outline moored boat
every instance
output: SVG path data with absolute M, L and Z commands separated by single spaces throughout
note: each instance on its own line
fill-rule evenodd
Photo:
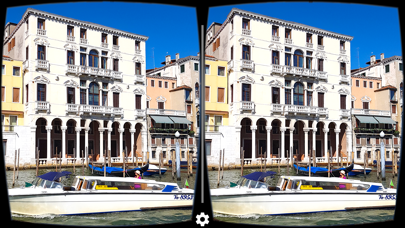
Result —
M 356 164 L 354 164 L 354 166 L 352 170 L 348 173 L 348 176 L 355 176 L 363 174 L 364 176 L 364 169 L 366 170 L 366 175 L 370 173 L 372 169 L 370 168 L 365 168 L 363 166 Z
M 116 167 L 108 167 L 108 166 L 105 168 L 106 172 L 106 176 L 111 176 L 122 177 L 123 175 L 124 170 L 122 168 Z M 135 172 L 138 170 L 142 173 L 146 172 L 147 171 L 149 167 L 149 163 L 146 164 L 146 165 L 142 167 L 138 167 L 130 169 L 125 170 L 125 175 L 129 177 L 133 177 L 135 176 Z M 93 166 L 90 164 L 89 163 L 89 168 L 93 170 L 93 172 L 95 175 L 104 176 L 104 167 L 101 167 Z
M 51 177 L 43 179 L 39 176 L 33 182 L 31 187 L 25 188 L 18 188 L 8 189 L 10 206 L 12 213 L 28 215 L 45 215 L 49 214 L 68 215 L 100 213 L 119 212 L 159 209 L 180 208 L 191 208 L 193 202 L 194 190 L 185 188 L 181 189 L 176 183 L 160 182 L 153 180 L 131 178 L 113 177 L 89 176 L 76 176 L 71 186 L 64 186 L 57 180 Z
M 396 199 L 396 189 L 385 189 L 381 183 L 367 182 L 363 182 L 359 180 L 337 178 L 296 176 L 281 176 L 276 186 L 270 186 L 261 179 L 253 179 L 245 176 L 240 179 L 235 187 L 219 188 L 210 190 L 213 211 L 217 213 L 233 215 L 249 215 L 253 214 L 266 215 L 275 215 L 305 213 L 355 210 L 360 209 L 395 208 Z
M 329 175 L 332 177 L 337 177 L 341 176 L 339 174 L 342 169 L 346 173 L 350 172 L 353 169 L 354 165 L 354 164 L 349 165 L 351 166 L 335 169 L 331 169 L 329 172 L 327 168 L 319 167 L 311 167 L 311 176 L 326 177 L 328 177 L 328 173 L 330 173 Z M 309 176 L 309 168 L 307 167 L 300 167 L 295 164 L 293 164 L 295 170 L 299 169 L 298 170 L 298 174 L 300 175 Z
M 157 174 L 155 175 L 159 174 L 159 167 L 155 165 L 151 164 L 150 163 L 148 169 L 144 172 L 143 173 L 144 176 L 151 176 Z M 160 171 L 162 175 L 163 174 L 167 171 L 167 168 L 161 167 Z

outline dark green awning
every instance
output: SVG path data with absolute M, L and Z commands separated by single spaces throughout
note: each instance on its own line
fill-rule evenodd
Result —
M 165 116 L 152 116 L 151 114 L 151 117 L 155 122 L 156 123 L 173 124 L 174 123 L 169 117 Z
M 170 116 L 170 118 L 174 123 L 181 124 L 191 124 L 191 123 L 187 118 L 183 117 L 176 117 Z
M 362 123 L 367 123 L 378 124 L 378 121 L 372 116 L 363 116 L 355 115 L 356 118 Z
M 395 124 L 397 123 L 390 118 L 391 117 L 386 117 L 374 116 L 374 117 L 379 123 L 384 124 Z

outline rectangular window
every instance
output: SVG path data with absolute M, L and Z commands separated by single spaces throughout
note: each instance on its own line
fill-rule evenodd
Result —
M 312 69 L 312 58 L 308 57 L 306 57 L 306 68 L 308 69 Z
M 277 51 L 272 51 L 272 64 L 280 65 L 278 64 L 280 64 L 279 59 L 279 52 Z
M 210 101 L 210 87 L 207 87 L 206 85 L 205 90 L 205 101 Z
M 392 113 L 395 114 L 396 114 L 396 105 L 392 105 Z
M 71 64 L 74 65 L 74 52 L 72 51 L 67 51 L 67 64 Z
M 231 60 L 233 60 L 233 45 L 230 50 Z
M 155 81 L 153 80 L 151 80 L 151 87 L 155 87 Z
M 46 101 L 46 86 L 47 85 L 43 84 L 38 83 L 37 86 L 37 101 Z
M 142 95 L 136 95 L 136 100 L 135 98 L 136 102 L 136 109 L 142 109 L 141 106 L 141 99 Z
M 26 103 L 30 102 L 29 101 L 29 90 L 28 83 L 25 87 L 26 89 L 25 94 L 26 92 Z
M 67 26 L 67 34 L 68 36 L 72 36 L 73 38 L 74 34 L 74 27 L 72 26 Z
M 102 44 L 103 43 L 107 43 L 107 34 L 104 34 L 103 32 L 101 39 Z
M 272 29 L 272 35 L 275 36 L 279 36 L 279 32 L 278 34 L 279 30 L 279 27 L 278 26 L 274 26 L 273 24 Z
M 86 39 L 87 38 L 86 33 L 87 30 L 85 29 L 80 29 L 80 38 Z
M 70 87 L 68 87 L 67 90 L 67 103 L 70 104 L 75 104 L 75 89 Z
M 245 29 L 250 30 L 250 20 L 247 19 L 243 19 L 242 22 L 242 28 Z
M 168 82 L 166 80 L 164 83 L 165 85 L 166 90 L 168 87 Z
M 279 88 L 275 87 L 273 87 L 272 90 L 272 103 L 276 104 L 280 104 L 280 95 Z
M 212 140 L 210 139 L 211 140 L 207 140 L 209 139 L 205 140 L 205 151 L 207 156 L 210 156 L 211 154 L 211 146 Z
M 185 65 L 183 64 L 181 65 L 180 66 L 180 73 L 184 73 L 185 71 Z
M 242 84 L 242 101 L 251 101 L 251 84 Z
M 80 104 L 86 104 L 86 89 L 80 89 Z
M 346 63 L 340 63 L 340 74 L 342 75 L 346 75 Z
M 119 59 L 113 59 L 113 71 L 119 71 L 119 67 L 118 69 L 119 63 Z
M 223 88 L 218 88 L 218 95 L 217 102 L 224 103 L 224 99 L 225 89 Z
M 119 107 L 119 93 L 113 93 L 113 107 Z
M 366 88 L 367 88 L 367 81 L 363 81 L 363 87 Z
M 82 66 L 86 66 L 86 54 L 80 53 L 80 65 Z
M 242 55 L 242 59 L 246 60 L 250 60 L 250 46 L 244 45 L 243 44 Z
M 369 84 L 369 88 L 373 88 L 373 82 L 370 81 Z
M 323 71 L 323 59 L 318 59 L 318 71 Z
M 172 83 L 172 89 L 176 88 L 175 87 L 175 83 Z
M 158 81 L 158 84 L 159 88 L 162 88 L 162 81 Z
M 306 41 L 308 43 L 312 43 L 312 34 L 308 34 L 307 32 Z
M 140 41 L 135 41 L 135 50 L 140 50 Z
M 313 106 L 312 97 L 312 93 L 314 92 L 310 91 L 307 91 L 307 106 Z
M 218 76 L 225 76 L 225 67 L 218 66 Z
M 369 109 L 369 102 L 363 102 L 363 109 Z
M 38 30 L 39 29 L 45 30 L 45 20 L 41 19 L 38 19 L 37 26 Z
M 285 38 L 292 39 L 291 36 L 292 38 L 291 33 L 291 29 L 287 29 L 286 27 L 285 32 Z
M 210 72 L 210 65 L 205 65 L 205 74 L 208 74 L 209 76 Z
M 318 36 L 318 45 L 323 45 L 323 36 Z
M 107 58 L 105 57 L 101 57 L 101 68 L 103 69 L 107 69 Z
M 118 37 L 117 36 L 113 36 L 113 45 L 118 45 Z
M 20 76 L 20 67 L 13 66 L 13 76 Z
M 385 66 L 385 73 L 389 73 L 389 69 L 390 71 L 389 66 L 388 64 L 386 65 Z
M 318 93 L 318 107 L 324 107 L 324 93 Z
M 187 105 L 187 113 L 190 114 L 191 114 L 191 105 Z
M 17 120 L 18 120 L 17 116 L 12 116 L 10 115 L 9 119 L 10 117 L 10 131 L 14 131 L 14 126 L 18 125 L 17 124 Z
M 340 107 L 341 105 L 340 109 L 346 109 L 346 95 L 340 95 L 340 105 L 341 103 Z
M 285 104 L 291 104 L 291 89 L 285 89 Z
M 340 50 L 345 50 L 345 42 L 344 41 L 340 41 Z
M 18 103 L 20 100 L 20 88 L 13 88 L 13 102 L 14 102 Z
M 164 109 L 164 102 L 158 102 L 158 109 Z
M 233 85 L 231 85 L 230 88 L 231 92 L 230 90 L 231 95 L 230 93 L 231 100 L 231 103 L 233 103 Z
M 198 63 L 194 63 L 194 70 L 196 71 L 200 70 L 198 68 Z
M 285 57 L 285 65 L 287 66 L 291 66 L 291 54 L 287 54 L 286 52 Z
M 355 83 L 356 83 L 356 87 L 359 87 L 359 80 L 356 80 Z
M 138 62 L 136 63 L 135 64 L 136 75 L 141 75 L 141 63 Z
M 46 60 L 45 47 L 46 49 L 46 47 L 42 45 L 38 45 L 37 48 L 37 59 L 40 60 Z
M 108 106 L 108 92 L 106 91 L 102 91 L 102 106 Z

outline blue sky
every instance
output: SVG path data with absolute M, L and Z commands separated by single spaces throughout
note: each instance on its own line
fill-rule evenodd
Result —
M 176 53 L 180 53 L 180 58 L 199 53 L 197 16 L 195 8 L 171 5 L 139 3 L 113 2 L 89 3 L 90 2 L 78 3 L 43 4 L 12 7 L 8 8 L 5 23 L 10 22 L 18 23 L 26 9 L 29 7 L 85 21 L 96 23 L 126 31 L 148 36 L 149 38 L 146 44 L 146 61 L 147 69 L 160 66 L 167 54 L 171 55 L 173 59 Z M 386 58 L 395 55 L 402 56 L 402 52 L 398 11 L 397 8 L 357 4 L 327 3 L 282 3 L 263 3 L 210 7 L 209 12 L 207 26 L 214 22 L 223 23 L 227 15 L 233 7 L 285 20 L 292 21 L 354 37 L 351 43 L 351 68 L 365 67 L 373 53 L 378 60 L 383 52 Z
M 72 3 L 44 4 L 8 7 L 6 16 L 5 23 L 10 22 L 18 23 L 22 17 L 27 8 L 32 8 L 76 19 L 95 23 L 133 33 L 148 36 L 149 38 L 146 42 L 146 69 L 163 66 L 160 63 L 165 61 L 165 55 L 171 55 L 174 59 L 176 53 L 180 53 L 180 57 L 184 57 L 192 55 L 196 56 L 199 51 L 198 29 L 196 13 L 196 9 L 192 7 L 186 7 L 170 5 L 139 3 L 115 2 L 104 2 L 96 3 L 84 2 L 82 3 Z
M 230 5 L 218 7 L 213 7 L 209 9 L 208 26 L 213 22 L 223 23 L 232 8 L 236 8 L 276 18 L 295 22 L 354 37 L 351 43 L 351 69 L 355 69 L 367 66 L 366 62 L 370 61 L 370 56 L 374 54 L 376 59 L 380 59 L 380 54 L 384 53 L 385 58 L 390 57 L 395 55 L 402 56 L 402 51 L 398 10 L 397 8 L 389 7 L 384 7 L 372 5 L 354 4 L 328 3 L 265 3 L 234 5 Z

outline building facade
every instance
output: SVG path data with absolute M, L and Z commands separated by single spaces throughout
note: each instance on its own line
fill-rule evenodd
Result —
M 179 58 L 179 54 L 176 54 L 176 58 L 172 60 L 170 56 L 166 56 L 165 62 L 161 62 L 164 66 L 147 71 L 147 102 L 148 106 L 147 113 L 147 119 L 150 133 L 148 150 L 152 152 L 151 161 L 158 161 L 160 153 L 165 161 L 172 160 L 172 156 L 170 152 L 174 152 L 176 142 L 178 142 L 180 147 L 181 160 L 187 160 L 187 151 L 196 157 L 198 133 L 197 122 L 198 106 L 198 102 L 196 94 L 194 90 L 199 88 L 198 83 L 198 57 L 191 56 L 183 58 Z M 177 138 L 175 134 L 177 131 L 181 135 Z M 195 63 L 197 63 L 197 68 L 195 68 Z
M 48 163 L 53 162 L 55 157 L 62 156 L 63 163 L 80 162 L 78 158 L 89 157 L 94 161 L 103 161 L 106 151 L 110 151 L 113 162 L 122 161 L 123 150 L 127 150 L 130 157 L 135 150 L 140 156 L 146 152 L 147 129 L 146 124 L 146 83 L 145 60 L 145 42 L 149 37 L 115 29 L 101 25 L 82 21 L 50 13 L 29 8 L 24 14 L 21 20 L 3 43 L 3 54 L 22 61 L 23 90 L 22 97 L 24 105 L 24 124 L 30 127 L 30 156 L 34 162 L 36 148 L 38 149 L 41 163 Z
M 371 56 L 367 67 L 358 69 L 352 70 L 352 121 L 354 132 L 354 142 L 353 149 L 356 153 L 355 160 L 363 161 L 368 158 L 371 162 L 377 159 L 377 154 L 380 149 L 381 140 L 385 143 L 386 155 L 388 162 L 392 160 L 394 153 L 399 153 L 400 147 L 401 122 L 402 110 L 403 73 L 402 58 L 398 56 L 394 56 L 389 58 L 384 58 L 384 54 L 380 54 L 380 59 L 376 59 L 375 55 Z M 379 137 L 382 130 L 385 134 L 384 138 Z
M 257 158 L 266 156 L 269 163 L 277 161 L 286 162 L 285 158 L 293 156 L 300 161 L 307 161 L 310 151 L 315 151 L 318 162 L 326 161 L 326 152 L 330 151 L 334 162 L 341 156 L 346 159 L 352 148 L 352 131 L 350 119 L 350 99 L 351 95 L 350 74 L 350 42 L 353 37 L 332 32 L 293 22 L 286 21 L 234 8 L 228 15 L 224 23 L 213 23 L 207 30 L 206 54 L 221 59 L 227 60 L 229 108 L 229 125 L 233 127 L 235 134 L 228 139 L 235 142 L 233 151 L 226 155 L 235 158 L 235 163 L 239 164 L 241 151 L 244 151 L 244 158 L 254 164 L 258 162 Z

